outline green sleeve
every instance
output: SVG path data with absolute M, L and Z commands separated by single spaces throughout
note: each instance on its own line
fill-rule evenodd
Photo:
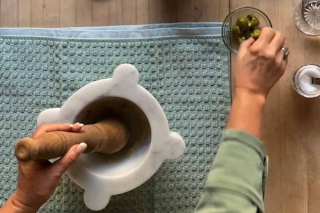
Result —
M 255 137 L 254 136 L 239 130 L 228 130 L 224 132 L 220 146 L 207 180 L 202 196 L 196 208 L 196 213 L 255 213 L 259 212 L 264 213 L 264 204 L 263 200 L 267 174 L 267 158 L 264 152 L 263 145 L 260 140 Z

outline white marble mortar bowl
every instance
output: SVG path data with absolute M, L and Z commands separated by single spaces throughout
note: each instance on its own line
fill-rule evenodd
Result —
M 77 91 L 65 102 L 61 108 L 54 108 L 45 110 L 38 115 L 37 125 L 49 123 L 68 123 L 81 122 L 85 124 L 93 124 L 111 115 L 116 116 L 124 121 L 131 135 L 127 144 L 123 149 L 116 153 L 111 155 L 107 155 L 96 153 L 86 154 L 82 154 L 67 172 L 72 181 L 85 190 L 84 195 L 84 201 L 87 207 L 92 210 L 97 211 L 101 210 L 107 206 L 112 195 L 122 194 L 131 190 L 139 186 L 152 177 L 166 159 L 176 159 L 180 157 L 184 154 L 186 147 L 182 137 L 177 133 L 169 131 L 168 121 L 164 112 L 157 100 L 145 89 L 139 85 L 139 72 L 135 67 L 129 64 L 123 64 L 115 69 L 112 78 L 100 80 L 88 84 Z

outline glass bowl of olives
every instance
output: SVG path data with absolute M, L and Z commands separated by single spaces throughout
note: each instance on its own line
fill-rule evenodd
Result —
M 237 54 L 241 43 L 251 37 L 255 39 L 259 37 L 262 28 L 267 27 L 272 27 L 272 23 L 266 14 L 262 11 L 256 8 L 250 7 L 242 7 L 235 10 L 228 15 L 225 19 L 222 26 L 222 38 L 224 43 L 228 48 L 231 51 L 236 54 Z

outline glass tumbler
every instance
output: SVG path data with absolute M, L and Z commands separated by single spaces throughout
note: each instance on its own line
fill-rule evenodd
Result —
M 301 67 L 296 71 L 293 74 L 292 85 L 294 90 L 299 94 L 304 97 L 309 98 L 314 98 L 320 96 L 320 67 L 317 65 L 312 64 L 308 64 Z
M 307 35 L 320 35 L 320 0 L 302 0 L 297 6 L 294 12 L 294 20 L 296 24 L 296 25 L 301 32 Z

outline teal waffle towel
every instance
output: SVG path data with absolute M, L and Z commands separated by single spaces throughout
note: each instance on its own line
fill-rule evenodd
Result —
M 0 186 L 0 206 L 4 203 L 15 190 L 17 175 L 17 164 L 14 154 L 15 143 L 22 137 L 30 136 L 35 129 L 37 115 L 43 110 L 49 108 L 60 107 L 69 96 L 88 83 L 99 79 L 111 77 L 114 69 L 122 63 L 130 63 L 137 67 L 141 75 L 140 84 L 153 94 L 165 111 L 172 131 L 180 132 L 187 145 L 187 151 L 180 160 L 166 161 L 155 175 L 143 185 L 132 191 L 121 195 L 113 196 L 108 206 L 100 212 L 133 213 L 184 213 L 193 212 L 198 201 L 219 145 L 219 140 L 226 123 L 230 102 L 229 67 L 229 52 L 225 47 L 221 38 L 221 23 L 181 23 L 179 24 L 169 24 L 92 28 L 42 29 L 0 29 L 0 36 Z M 45 213 L 83 213 L 90 212 L 83 203 L 83 190 L 74 184 L 68 177 L 64 176 L 54 195 L 38 212 Z

